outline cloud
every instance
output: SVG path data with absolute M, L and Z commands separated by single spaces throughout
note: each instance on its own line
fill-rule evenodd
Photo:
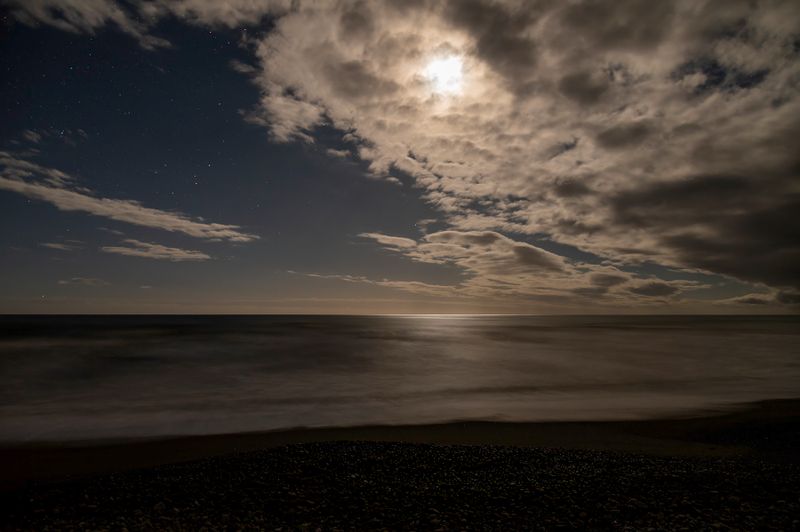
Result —
M 347 150 L 327 149 L 326 152 L 329 155 L 333 157 L 340 158 L 349 158 L 352 154 Z
M 560 29 L 568 31 L 580 41 L 580 48 L 596 51 L 631 51 L 640 53 L 653 50 L 669 38 L 674 26 L 675 15 L 682 10 L 669 3 L 654 4 L 640 0 L 604 1 L 590 0 L 585 2 L 571 3 L 559 10 L 555 18 Z
M 635 294 L 644 296 L 657 297 L 670 296 L 680 292 L 679 288 L 669 283 L 653 281 L 629 288 L 629 291 Z
M 752 293 L 737 297 L 727 299 L 723 301 L 725 303 L 743 305 L 757 305 L 761 306 L 772 305 L 800 305 L 800 293 L 796 292 L 778 291 L 767 293 Z
M 69 145 L 74 146 L 80 142 L 86 140 L 89 136 L 87 132 L 80 128 L 74 129 L 64 128 L 60 129 L 53 127 L 38 129 L 25 129 L 20 135 L 23 140 L 29 143 L 38 145 L 49 139 L 57 139 Z
M 151 0 L 140 4 L 140 8 L 143 14 L 154 24 L 159 20 L 170 15 L 175 16 L 190 23 L 199 25 L 224 26 L 233 28 L 245 25 L 257 25 L 264 16 L 271 15 L 280 15 L 286 13 L 293 5 L 293 0 Z
M 105 0 L 9 0 L 7 4 L 13 17 L 19 21 L 30 26 L 47 25 L 69 32 L 93 34 L 97 30 L 109 24 L 113 24 L 136 39 L 143 48 L 150 49 L 169 46 L 168 41 L 148 34 L 146 25 L 136 17 L 136 13 L 122 7 L 119 3 Z
M 578 71 L 566 75 L 559 80 L 558 85 L 559 91 L 565 96 L 583 105 L 592 105 L 599 102 L 610 87 L 609 81 L 603 72 Z
M 262 0 L 255 2 L 251 0 L 150 0 L 142 2 L 120 2 L 112 0 L 7 0 L 11 15 L 18 21 L 32 27 L 44 25 L 72 33 L 94 34 L 98 30 L 109 25 L 115 26 L 135 39 L 143 49 L 153 50 L 172 46 L 168 40 L 152 34 L 152 30 L 161 20 L 173 16 L 192 24 L 202 25 L 236 27 L 244 25 L 257 25 L 262 18 L 269 15 L 285 14 L 292 7 L 292 0 Z
M 40 246 L 61 251 L 73 251 L 78 250 L 82 248 L 82 243 L 78 241 L 69 241 L 66 243 L 61 243 L 49 242 L 41 243 Z
M 779 291 L 775 298 L 777 302 L 788 305 L 800 305 L 800 292 Z
M 468 297 L 500 298 L 553 297 L 568 300 L 577 295 L 607 296 L 610 302 L 623 292 L 617 290 L 613 295 L 609 291 L 628 281 L 630 276 L 611 267 L 570 262 L 560 256 L 525 242 L 516 241 L 496 232 L 488 231 L 465 231 L 445 230 L 424 235 L 419 241 L 377 233 L 363 233 L 360 237 L 370 239 L 388 250 L 400 253 L 412 261 L 453 266 L 465 272 L 465 279 L 456 285 L 449 287 L 450 293 Z M 581 283 L 593 285 L 589 287 L 574 288 Z M 403 288 L 404 284 L 398 284 L 397 288 Z
M 203 261 L 211 259 L 211 256 L 199 251 L 168 247 L 158 244 L 144 242 L 133 239 L 127 239 L 122 242 L 128 245 L 122 246 L 105 246 L 101 248 L 103 252 L 129 256 L 171 261 L 173 262 L 194 261 Z
M 248 75 L 256 74 L 258 72 L 257 68 L 251 65 L 235 59 L 234 59 L 229 62 L 230 67 L 237 72 Z
M 632 122 L 634 123 L 620 124 L 611 127 L 599 133 L 596 138 L 596 142 L 603 148 L 615 150 L 635 146 L 643 142 L 651 132 L 651 128 L 647 123 L 641 122 Z
M 639 265 L 648 260 L 674 269 L 699 270 L 772 286 L 798 286 L 798 255 L 790 214 L 796 208 L 798 156 L 792 141 L 800 130 L 799 65 L 794 46 L 796 29 L 784 20 L 798 17 L 798 7 L 787 1 L 767 4 L 730 3 L 722 10 L 712 2 L 671 2 L 655 6 L 647 2 L 517 3 L 467 1 L 442 4 L 415 3 L 402 8 L 376 1 L 353 16 L 351 3 L 305 6 L 277 18 L 274 30 L 263 36 L 255 49 L 263 74 L 254 79 L 265 94 L 253 116 L 261 116 L 276 140 L 313 140 L 313 128 L 324 123 L 338 127 L 359 144 L 358 154 L 378 177 L 394 169 L 408 173 L 453 229 L 540 234 L 618 264 Z M 463 57 L 465 80 L 460 96 L 444 98 L 431 93 L 420 74 L 432 58 L 452 53 Z M 692 183 L 704 176 L 738 175 L 749 190 L 737 200 L 723 180 L 709 180 L 706 200 L 696 200 Z M 520 250 L 517 257 L 533 259 L 536 252 Z M 359 32 L 344 31 L 357 17 Z M 708 82 L 716 74 L 725 80 Z M 737 241 L 735 230 L 746 236 Z
M 622 284 L 628 281 L 629 277 L 625 275 L 619 274 L 595 273 L 590 276 L 590 280 L 592 284 L 598 287 L 608 288 Z
M 416 241 L 407 238 L 385 235 L 377 233 L 362 233 L 357 236 L 370 239 L 377 241 L 381 245 L 391 248 L 404 249 L 413 248 L 417 245 Z
M 494 231 L 464 231 L 446 230 L 425 235 L 418 240 L 375 233 L 366 233 L 358 236 L 372 240 L 388 250 L 399 253 L 414 261 L 453 266 L 463 271 L 463 280 L 447 288 L 452 295 L 500 301 L 518 305 L 536 301 L 572 305 L 586 304 L 588 298 L 592 303 L 612 307 L 644 306 L 663 303 L 665 296 L 677 303 L 686 291 L 703 289 L 709 286 L 696 281 L 684 280 L 662 281 L 625 272 L 607 264 L 593 264 L 568 259 L 528 243 L 514 240 Z M 396 288 L 407 289 L 406 282 L 395 283 Z M 388 286 L 388 280 L 381 283 Z
M 58 283 L 60 285 L 79 285 L 97 287 L 110 285 L 110 283 L 104 280 L 97 278 L 74 277 L 66 280 L 59 280 Z
M 246 242 L 258 239 L 256 235 L 241 232 L 238 226 L 226 224 L 210 223 L 181 213 L 165 211 L 146 207 L 135 201 L 97 197 L 91 190 L 75 185 L 72 177 L 57 170 L 45 168 L 30 162 L 14 158 L 0 151 L 0 189 L 17 193 L 33 199 L 50 203 L 62 211 L 79 211 L 121 222 L 173 232 L 180 232 L 194 237 L 212 240 L 225 240 L 233 242 Z
M 566 264 L 563 258 L 557 255 L 523 242 L 517 242 L 494 231 L 455 231 L 449 230 L 426 234 L 421 242 L 406 238 L 374 233 L 363 233 L 358 236 L 371 239 L 389 249 L 402 252 L 414 260 L 439 264 L 453 263 L 475 272 L 504 274 L 535 271 L 555 272 L 564 270 Z
M 506 5 L 476 0 L 452 0 L 446 3 L 444 18 L 451 25 L 466 32 L 472 38 L 468 49 L 500 76 L 513 92 L 521 93 L 529 89 L 528 84 L 535 74 L 539 55 L 536 42 L 528 30 L 536 20 L 537 10 L 535 5 L 525 6 Z
M 572 292 L 576 295 L 595 300 L 606 297 L 612 289 L 626 283 L 633 278 L 629 275 L 619 271 L 614 271 L 614 273 L 606 273 L 602 272 L 592 273 L 583 276 L 583 282 L 589 284 L 572 289 Z
M 780 177 L 764 176 L 757 178 L 734 175 L 691 175 L 682 180 L 642 185 L 614 196 L 610 202 L 615 226 L 651 235 L 653 246 L 664 254 L 663 262 L 683 264 L 757 283 L 761 282 L 774 286 L 800 286 L 800 221 L 796 213 L 800 211 L 800 195 L 795 184 Z
M 42 140 L 42 134 L 37 132 L 33 130 L 25 130 L 22 135 L 24 139 L 32 143 L 37 144 Z
M 423 243 L 417 245 L 411 256 L 417 260 L 425 262 L 451 262 L 478 273 L 508 274 L 534 272 L 541 273 L 565 271 L 566 262 L 562 257 L 526 243 L 515 241 L 499 233 L 490 231 L 469 231 L 465 232 L 449 230 L 426 234 Z
M 775 302 L 774 298 L 762 295 L 763 294 L 747 294 L 747 295 L 729 299 L 728 302 L 737 304 L 750 305 L 769 305 Z
M 416 294 L 432 296 L 451 297 L 457 297 L 461 295 L 455 286 L 439 285 L 415 281 L 387 280 L 389 279 L 377 280 L 368 278 L 363 276 L 341 275 L 334 274 L 330 275 L 312 273 L 302 274 L 303 275 L 314 278 L 339 280 L 347 282 L 368 284 L 401 290 Z

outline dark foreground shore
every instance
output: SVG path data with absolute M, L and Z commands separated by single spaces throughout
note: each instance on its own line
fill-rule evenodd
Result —
M 632 422 L 542 423 L 456 423 L 427 426 L 300 430 L 269 433 L 180 438 L 145 442 L 118 442 L 5 446 L 0 451 L 3 491 L 0 495 L 0 526 L 4 529 L 169 529 L 178 530 L 215 529 L 530 529 L 579 528 L 800 530 L 800 401 L 769 401 L 739 412 L 687 419 Z

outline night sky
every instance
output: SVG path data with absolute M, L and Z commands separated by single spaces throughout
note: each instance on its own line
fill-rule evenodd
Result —
M 138 1 L 86 0 L 19 0 L 3 2 L 0 32 L 0 312 L 7 313 L 659 313 L 797 313 L 800 279 L 800 6 L 797 2 L 686 1 L 498 2 L 481 1 L 333 2 L 219 0 Z

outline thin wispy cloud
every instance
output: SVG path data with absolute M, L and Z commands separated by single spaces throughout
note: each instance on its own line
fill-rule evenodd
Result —
M 309 277 L 323 279 L 333 279 L 353 283 L 361 283 L 401 290 L 415 294 L 422 295 L 444 297 L 458 297 L 468 294 L 462 294 L 457 287 L 427 283 L 416 281 L 390 280 L 388 279 L 373 279 L 363 276 L 358 276 L 334 274 L 328 274 L 308 273 L 303 275 Z
M 404 249 L 416 247 L 416 241 L 408 238 L 386 235 L 378 233 L 362 233 L 357 236 L 374 240 L 379 243 L 390 248 L 395 248 Z
M 88 139 L 88 133 L 84 130 L 80 128 L 74 129 L 59 129 L 52 127 L 43 129 L 28 129 L 23 131 L 20 136 L 25 142 L 36 145 L 41 144 L 50 139 L 56 139 L 68 145 L 75 146 L 80 142 Z
M 64 211 L 78 211 L 113 220 L 140 226 L 181 233 L 194 237 L 211 240 L 224 240 L 232 242 L 247 242 L 257 239 L 256 235 L 245 233 L 237 226 L 229 224 L 209 223 L 182 213 L 172 212 L 147 207 L 136 201 L 120 199 L 98 197 L 90 189 L 76 185 L 75 180 L 66 174 L 57 170 L 45 168 L 30 162 L 7 156 L 0 159 L 3 168 L 0 172 L 0 189 L 17 193 L 32 199 L 47 202 Z
M 203 252 L 165 246 L 160 244 L 144 242 L 133 239 L 125 239 L 122 243 L 123 245 L 101 247 L 102 251 L 108 253 L 136 257 L 176 262 L 195 261 L 204 261 L 209 260 L 213 257 Z
M 344 150 L 334 149 L 331 148 L 326 150 L 326 153 L 331 156 L 338 158 L 348 158 L 352 155 L 348 150 Z
M 96 287 L 108 286 L 110 283 L 102 279 L 96 278 L 76 277 L 72 278 L 58 281 L 58 285 L 76 285 Z
M 75 241 L 71 241 L 69 242 L 45 242 L 40 244 L 40 246 L 51 249 L 62 251 L 74 251 L 78 250 L 82 248 L 82 243 Z
M 148 34 L 147 25 L 137 14 L 115 2 L 99 0 L 8 0 L 7 4 L 12 14 L 18 21 L 31 26 L 48 25 L 67 32 L 93 34 L 106 25 L 113 25 L 136 39 L 143 48 L 150 49 L 170 46 L 167 40 Z
M 22 135 L 24 139 L 32 143 L 37 144 L 42 140 L 42 134 L 38 132 L 31 130 L 25 130 Z

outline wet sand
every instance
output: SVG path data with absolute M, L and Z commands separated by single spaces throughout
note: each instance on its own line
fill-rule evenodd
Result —
M 594 528 L 679 528 L 800 529 L 800 458 L 800 400 L 758 402 L 738 411 L 690 418 L 632 422 L 518 423 L 470 422 L 414 426 L 301 429 L 274 432 L 173 438 L 149 441 L 6 444 L 0 447 L 0 472 L 4 494 L 0 524 L 4 529 L 127 528 L 320 528 L 325 529 L 416 528 L 420 529 L 589 527 Z

